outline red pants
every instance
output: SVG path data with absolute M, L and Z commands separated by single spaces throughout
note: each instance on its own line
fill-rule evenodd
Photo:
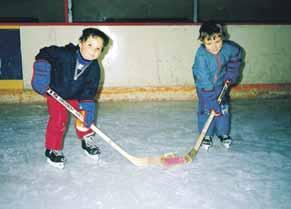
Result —
M 47 96 L 47 102 L 49 117 L 48 123 L 46 131 L 45 145 L 46 149 L 62 150 L 63 149 L 64 137 L 65 132 L 66 132 L 69 120 L 69 116 L 70 114 L 63 105 L 62 105 L 53 98 L 49 96 Z M 76 133 L 79 139 L 82 139 L 85 135 L 89 135 L 94 133 L 91 129 L 82 130 L 78 129 L 75 122 L 75 127 Z M 79 102 L 76 100 L 67 100 L 67 102 L 71 104 L 78 112 L 79 110 Z

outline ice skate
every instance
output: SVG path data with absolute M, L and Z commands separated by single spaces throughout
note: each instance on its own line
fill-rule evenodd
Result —
M 46 149 L 45 154 L 48 163 L 53 166 L 60 169 L 63 169 L 64 167 L 65 158 L 62 152 L 63 151 L 52 150 Z
M 98 159 L 99 161 L 99 157 L 100 153 L 101 153 L 99 148 L 96 144 L 93 139 L 95 137 L 92 135 L 88 136 L 85 136 L 81 142 L 82 144 L 82 149 L 83 149 L 85 154 L 91 158 L 97 161 Z
M 224 136 L 219 136 L 219 138 L 221 142 L 225 148 L 229 149 L 232 143 L 232 141 L 231 137 L 227 135 L 222 135 Z
M 204 137 L 204 138 L 202 142 L 202 145 L 205 150 L 208 151 L 209 148 L 212 147 L 213 143 L 212 138 L 213 137 L 208 136 Z

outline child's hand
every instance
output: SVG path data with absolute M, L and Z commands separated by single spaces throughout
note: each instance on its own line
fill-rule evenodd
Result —
M 215 91 L 214 90 L 206 91 L 208 90 L 204 90 L 201 92 L 201 96 L 202 102 L 207 110 L 208 112 L 215 111 L 215 113 L 219 115 L 221 112 L 221 108 L 219 102 L 217 100 L 217 96 Z
M 222 114 L 219 112 L 217 112 L 214 110 L 211 111 L 214 112 L 214 116 L 217 117 L 215 116 L 220 116 Z
M 85 101 L 80 101 L 80 109 L 85 111 L 84 123 L 85 127 L 90 128 L 90 127 L 94 122 L 96 114 L 96 105 L 94 101 L 92 100 L 87 100 Z
M 232 82 L 230 81 L 232 80 L 225 80 L 224 83 L 229 86 L 230 86 Z
M 228 69 L 225 74 L 223 80 L 224 78 L 224 82 L 230 82 L 230 84 L 236 84 L 238 82 L 239 76 L 239 71 L 232 70 Z
M 219 103 L 215 100 L 216 101 L 209 101 L 209 104 L 207 106 L 209 112 L 213 111 L 215 112 L 215 116 L 217 116 L 221 114 L 221 107 Z

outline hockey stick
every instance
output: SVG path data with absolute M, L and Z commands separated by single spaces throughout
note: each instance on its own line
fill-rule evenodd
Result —
M 170 158 L 166 158 L 163 163 L 167 166 L 172 166 L 180 164 L 189 163 L 193 161 L 198 152 L 202 142 L 216 114 L 214 110 L 212 110 L 206 122 L 205 123 L 203 128 L 199 136 L 198 137 L 194 146 L 188 153 L 183 156 L 178 156 Z M 219 96 L 217 100 L 219 104 L 221 103 L 222 99 L 226 92 L 229 86 L 229 84 L 227 81 L 224 85 L 223 89 L 221 91 Z
M 165 155 L 153 157 L 136 157 L 131 155 L 124 150 L 109 137 L 100 130 L 93 124 L 89 127 L 91 129 L 110 145 L 123 156 L 132 163 L 137 166 L 143 166 L 158 165 L 163 166 L 167 160 L 169 160 L 176 156 L 167 156 Z M 84 118 L 82 114 L 80 113 L 66 101 L 55 92 L 51 89 L 47 89 L 47 93 L 55 99 L 61 104 L 77 118 L 81 121 L 83 122 Z

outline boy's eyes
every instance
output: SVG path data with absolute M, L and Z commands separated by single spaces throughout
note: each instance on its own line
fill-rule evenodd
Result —
M 91 44 L 86 45 L 90 48 L 93 48 L 93 49 L 93 50 L 100 51 L 101 51 L 101 48 L 96 47 L 98 48 L 94 48 L 93 47 L 93 45 Z
M 205 37 L 204 41 L 203 41 L 205 45 L 210 45 L 214 43 L 217 44 L 221 42 L 222 40 L 221 34 L 213 34 L 215 35 Z
M 219 39 L 215 39 L 217 40 L 205 41 L 204 44 L 209 46 L 210 45 L 214 43 L 217 44 L 221 42 L 223 40 Z
M 92 44 L 88 43 L 87 46 L 90 47 L 94 47 Z M 97 47 L 96 50 L 100 50 L 101 49 Z
M 216 39 L 215 43 L 220 43 L 221 41 L 221 39 L 217 40 Z

